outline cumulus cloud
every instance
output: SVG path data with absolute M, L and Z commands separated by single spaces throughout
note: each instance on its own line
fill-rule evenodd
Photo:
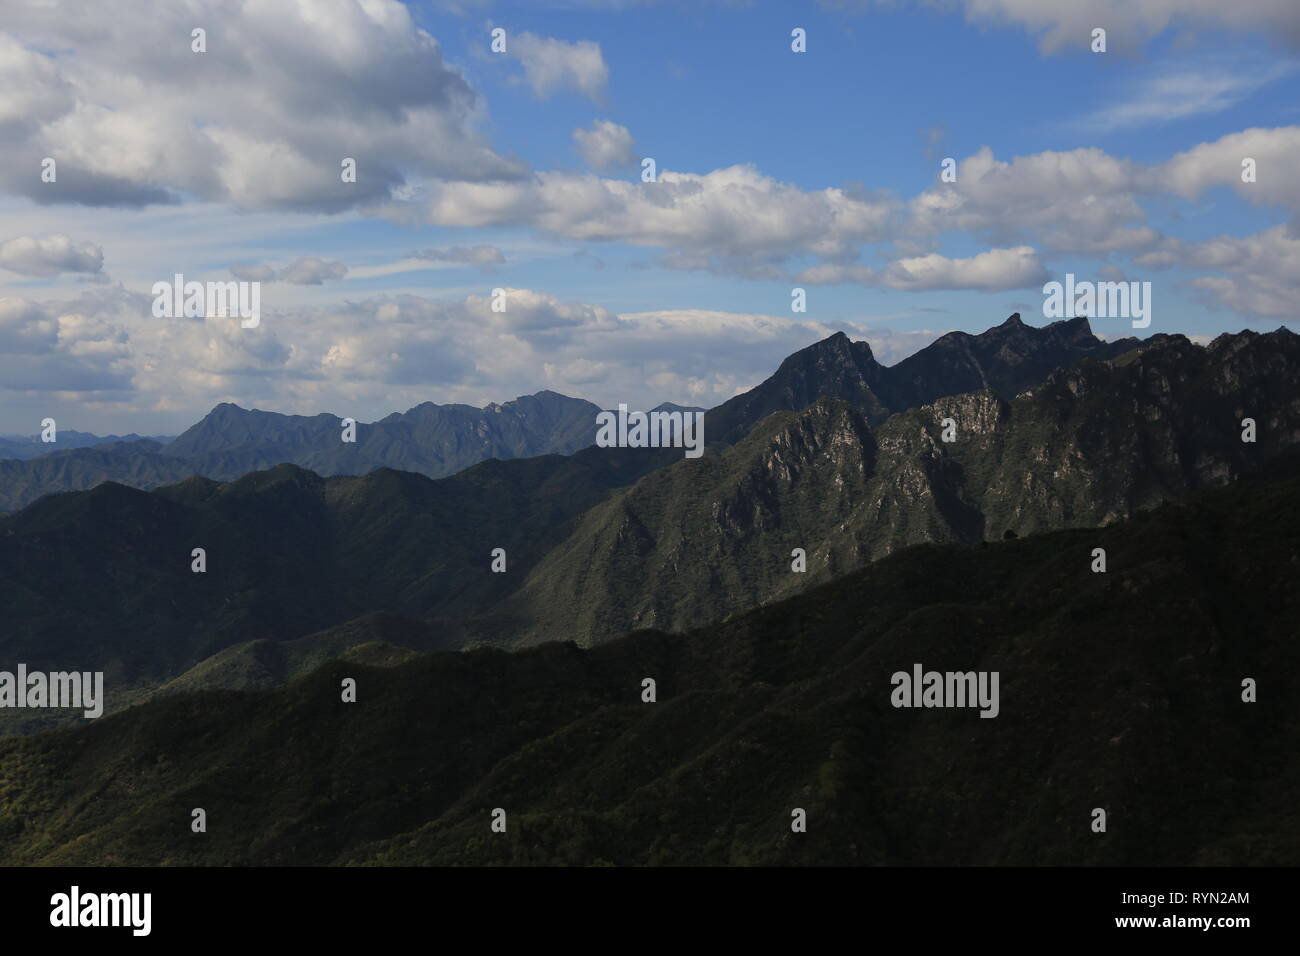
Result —
M 1300 316 L 1300 237 L 1282 224 L 1250 236 L 1242 237 L 1223 236 L 1199 242 L 1169 240 L 1143 264 L 1161 267 L 1176 265 L 1205 273 L 1191 278 L 1188 283 L 1213 308 L 1230 310 L 1247 315 L 1293 321 Z
M 103 249 L 91 242 L 75 242 L 65 235 L 58 234 L 45 237 L 17 237 L 0 243 L 0 268 L 27 276 L 53 276 L 65 273 L 81 273 L 98 274 L 102 272 L 103 258 Z
M 632 163 L 635 158 L 633 137 L 627 128 L 608 120 L 597 119 L 590 129 L 575 128 L 572 135 L 577 148 L 587 165 L 598 171 Z
M 461 74 L 445 63 L 435 38 L 415 25 L 406 7 L 395 0 L 324 0 L 311 4 L 247 4 L 224 0 L 198 0 L 182 5 L 163 5 L 144 17 L 132 0 L 102 0 L 69 15 L 65 6 L 30 0 L 7 2 L 0 46 L 0 129 L 6 137 L 6 162 L 0 169 L 0 187 L 44 203 L 73 202 L 94 205 L 144 205 L 190 196 L 248 207 L 335 211 L 386 198 L 410 176 L 479 180 L 522 175 L 523 167 L 496 154 L 477 134 L 483 104 Z M 32 172 L 46 155 L 58 159 L 58 181 L 44 184 Z M 207 53 L 192 53 L 189 38 L 195 25 L 207 25 Z M 344 183 L 340 174 L 344 156 L 357 160 L 356 183 Z
M 544 172 L 520 182 L 438 184 L 422 213 L 427 224 L 446 226 L 530 225 L 546 233 L 583 241 L 621 241 L 636 245 L 684 250 L 728 258 L 778 261 L 793 254 L 841 255 L 861 242 L 885 239 L 897 202 L 886 196 L 856 194 L 837 188 L 810 191 L 766 177 L 750 165 L 738 165 L 701 175 L 660 169 L 657 182 L 625 181 L 564 172 Z
M 969 258 L 950 258 L 934 253 L 925 256 L 895 260 L 884 271 L 880 282 L 889 288 L 908 291 L 924 291 L 962 289 L 996 291 L 1040 285 L 1048 276 L 1034 249 L 1028 245 L 1006 249 L 992 249 Z
M 0 386 L 12 399 L 15 394 L 63 392 L 77 398 L 85 395 L 120 392 L 131 389 L 128 336 L 118 321 L 125 301 L 121 289 L 84 294 L 71 302 L 40 303 L 15 297 L 0 298 Z M 129 312 L 143 305 L 136 299 L 126 306 Z
M 647 409 L 667 400 L 710 407 L 768 377 L 786 355 L 833 333 L 838 328 L 801 317 L 698 310 L 667 310 L 618 314 L 596 304 L 561 299 L 538 290 L 507 288 L 505 312 L 493 312 L 489 295 L 437 300 L 415 295 L 379 295 L 357 302 L 292 310 L 264 308 L 260 327 L 245 330 L 232 318 L 152 318 L 149 297 L 115 288 L 88 291 L 71 303 L 0 300 L 0 395 L 11 410 L 29 387 L 45 390 L 41 406 L 52 414 L 60 408 L 47 396 L 66 395 L 66 409 L 80 423 L 96 408 L 128 430 L 156 431 L 186 426 L 220 401 L 304 414 L 332 411 L 368 421 L 427 400 L 482 405 L 549 388 L 609 406 L 622 400 Z M 892 335 L 888 329 L 865 329 L 874 344 Z
M 1208 189 L 1217 186 L 1230 186 L 1240 197 L 1253 204 L 1278 206 L 1300 216 L 1300 176 L 1295 175 L 1296 157 L 1300 155 L 1300 126 L 1272 128 L 1252 128 L 1225 136 L 1176 155 L 1158 168 L 1157 177 L 1170 191 L 1187 198 L 1197 198 Z M 1255 161 L 1255 182 L 1242 182 L 1243 162 L 1247 158 Z
M 1146 214 L 1138 201 L 1140 194 L 1158 188 L 1158 180 L 1150 168 L 1091 147 L 1064 152 L 1050 151 L 1015 158 L 1009 162 L 996 159 L 987 146 L 957 165 L 957 182 L 937 184 L 919 195 L 910 202 L 911 228 L 924 235 L 951 231 L 970 232 L 1000 243 L 1031 236 L 1052 250 L 1099 252 L 1139 248 L 1157 241 L 1159 233 L 1145 224 Z
M 538 98 L 545 99 L 562 90 L 573 90 L 594 101 L 599 101 L 608 83 L 608 70 L 599 44 L 591 41 L 570 42 L 525 32 L 508 39 L 508 49 L 520 62 L 524 70 L 524 79 Z
M 27 355 L 50 352 L 58 345 L 58 320 L 41 308 L 37 303 L 22 299 L 10 297 L 0 299 L 0 350 L 6 353 L 15 353 Z
M 503 309 L 499 311 L 493 308 L 493 298 L 485 296 L 469 296 L 464 304 L 467 314 L 478 321 L 505 331 L 554 334 L 559 333 L 566 334 L 579 327 L 588 332 L 606 331 L 617 327 L 613 314 L 603 307 L 577 303 L 566 303 L 549 294 L 526 289 L 503 288 Z
M 803 270 L 792 277 L 794 281 L 811 285 L 849 283 L 907 291 L 931 291 L 954 290 L 999 291 L 1040 285 L 1048 275 L 1035 250 L 1027 245 L 1012 248 L 992 249 L 968 258 L 951 258 L 936 253 L 896 259 L 880 271 L 858 263 L 823 263 Z
M 14 37 L 0 33 L 0 135 L 8 141 L 17 141 L 39 129 L 41 124 L 55 119 L 69 112 L 76 103 L 75 87 L 62 77 L 53 59 L 23 47 Z

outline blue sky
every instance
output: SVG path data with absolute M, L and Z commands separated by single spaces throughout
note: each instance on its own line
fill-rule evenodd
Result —
M 0 33 L 0 140 L 7 155 L 0 181 L 0 432 L 34 433 L 46 415 L 81 431 L 155 433 L 181 430 L 219 401 L 305 414 L 328 411 L 369 421 L 424 400 L 481 404 L 547 388 L 610 405 L 715 404 L 765 378 L 786 354 L 842 328 L 891 364 L 952 328 L 978 333 L 1016 311 L 1042 325 L 1043 282 L 1064 277 L 1151 282 L 1152 325 L 1140 333 L 1179 332 L 1203 341 L 1221 332 L 1292 322 L 1300 267 L 1300 4 L 1278 1 L 1161 0 L 758 3 L 447 3 L 343 0 L 261 5 L 211 0 L 149 18 L 127 0 L 106 0 L 90 13 L 19 0 Z M 151 287 L 178 272 L 199 281 L 261 278 L 264 319 L 251 330 L 226 317 L 154 317 Z M 1104 337 L 1135 334 L 1126 318 L 1094 318 Z M 358 182 L 339 182 L 339 160 L 357 158 Z M 641 183 L 641 158 L 654 157 L 660 182 Z M 957 183 L 938 181 L 943 158 L 956 160 Z M 806 289 L 807 312 L 791 313 L 791 288 Z M 1096 26 L 1107 29 L 1107 52 L 1088 49 Z M 44 157 L 57 159 L 58 181 L 39 179 Z M 807 31 L 807 52 L 791 52 L 792 28 Z M 490 51 L 492 29 L 505 29 L 506 53 Z M 1242 183 L 1240 162 L 1255 159 L 1258 180 Z M 489 308 L 496 288 L 507 289 L 505 314 Z M 192 28 L 206 30 L 204 52 L 191 49 Z

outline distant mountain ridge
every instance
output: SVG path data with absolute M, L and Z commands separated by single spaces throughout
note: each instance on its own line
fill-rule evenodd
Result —
M 250 472 L 289 462 L 325 475 L 360 475 L 384 466 L 442 478 L 488 458 L 511 459 L 546 454 L 569 454 L 594 443 L 597 405 L 545 391 L 487 408 L 427 403 L 357 428 L 357 444 L 345 446 L 340 440 L 342 418 L 333 415 L 297 416 L 243 409 L 227 402 L 165 446 L 139 441 L 52 454 L 33 462 L 0 461 L 0 513 L 15 511 L 47 493 L 88 489 L 109 480 L 145 489 L 173 483 L 195 474 L 218 480 L 231 480 Z M 705 441 L 716 449 L 735 443 L 773 411 L 800 411 L 819 398 L 834 397 L 851 403 L 875 425 L 897 412 L 950 395 L 987 387 L 1005 399 L 1040 381 L 1053 368 L 1072 365 L 1086 358 L 1109 358 L 1142 345 L 1136 338 L 1105 342 L 1094 336 L 1086 319 L 1065 320 L 1041 328 L 1024 325 L 1017 312 L 1000 325 L 977 335 L 950 332 L 893 367 L 879 365 L 866 342 L 851 342 L 842 331 L 789 356 L 767 381 L 705 413 Z M 657 410 L 703 411 L 664 402 Z M 674 459 L 665 454 L 657 460 L 665 464 Z
M 175 436 L 155 436 L 145 437 L 136 434 L 101 436 L 69 429 L 57 429 L 56 441 L 48 443 L 42 441 L 40 435 L 0 435 L 0 459 L 18 459 L 27 460 L 41 456 L 72 449 L 125 442 L 149 441 L 164 444 Z
M 597 405 L 548 391 L 479 409 L 471 406 L 425 403 L 372 423 L 356 423 L 356 443 L 342 442 L 342 418 L 334 415 L 299 416 L 245 409 L 225 402 L 165 446 L 145 439 L 51 454 L 32 461 L 0 461 L 0 511 L 14 511 L 50 492 L 87 489 L 107 480 L 147 489 L 177 482 L 194 475 L 225 481 L 288 462 L 324 475 L 360 475 L 385 467 L 441 478 L 490 458 L 509 459 L 551 454 L 571 454 L 595 441 Z

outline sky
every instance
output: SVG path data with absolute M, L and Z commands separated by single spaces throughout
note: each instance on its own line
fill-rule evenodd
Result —
M 1027 324 L 1045 325 L 1045 283 L 1078 280 L 1150 283 L 1150 326 L 1094 313 L 1093 331 L 1106 338 L 1180 332 L 1203 344 L 1218 334 L 1294 323 L 1300 275 L 1300 2 L 1289 0 L 826 0 L 821 2 L 381 0 L 202 0 L 154 6 L 127 0 L 3 0 L 0 55 L 0 433 L 36 434 L 43 419 L 97 434 L 177 434 L 217 404 L 374 420 L 425 401 L 486 405 L 545 389 L 635 410 L 668 401 L 710 407 L 764 380 L 786 355 L 842 329 L 890 365 L 954 328 L 976 334 L 1019 310 Z M 156 315 L 154 286 L 179 274 L 191 282 L 259 282 L 261 313 L 256 327 L 224 315 Z

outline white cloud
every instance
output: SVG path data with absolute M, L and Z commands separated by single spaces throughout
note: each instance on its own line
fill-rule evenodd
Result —
M 156 433 L 185 427 L 221 400 L 303 415 L 331 411 L 369 421 L 428 400 L 480 405 L 548 388 L 610 406 L 622 400 L 647 409 L 667 400 L 711 406 L 768 377 L 786 355 L 836 331 L 836 327 L 796 317 L 687 309 L 618 314 L 598 305 L 564 300 L 536 290 L 508 288 L 506 313 L 493 313 L 488 295 L 438 301 L 417 295 L 377 296 L 362 301 L 293 310 L 264 310 L 258 329 L 242 329 L 237 319 L 153 319 L 149 296 L 106 288 L 85 292 L 75 302 L 0 301 L 0 397 L 11 415 L 27 389 L 42 389 L 41 410 L 66 417 L 70 427 L 106 427 Z M 889 336 L 889 330 L 867 329 L 869 336 Z
M 102 272 L 103 258 L 103 249 L 91 242 L 75 242 L 65 235 L 58 234 L 45 237 L 17 237 L 0 243 L 0 268 L 28 276 L 53 276 L 65 273 L 85 273 L 98 274 Z
M 415 25 L 405 6 L 395 0 L 318 0 L 312 3 L 245 4 L 228 0 L 195 0 L 183 5 L 162 5 L 143 17 L 133 0 L 105 0 L 76 8 L 30 0 L 12 0 L 5 5 L 5 37 L 0 48 L 0 131 L 6 135 L 6 161 L 0 169 L 0 189 L 27 195 L 38 202 L 128 205 L 176 201 L 189 196 L 247 207 L 340 210 L 386 197 L 410 175 L 468 180 L 521 175 L 524 168 L 493 153 L 477 134 L 482 102 L 460 73 L 446 64 L 435 39 Z M 57 182 L 40 182 L 40 160 L 47 155 L 58 160 Z M 207 29 L 207 53 L 190 52 L 190 32 L 196 25 Z M 357 160 L 356 183 L 342 183 L 340 162 L 346 156 Z
M 579 152 L 588 166 L 598 171 L 632 163 L 635 158 L 633 137 L 627 128 L 608 120 L 597 119 L 590 129 L 575 129 L 572 135 Z
M 997 160 L 987 146 L 958 163 L 956 183 L 940 183 L 911 200 L 912 229 L 924 235 L 949 231 L 970 232 L 1000 243 L 1030 237 L 1052 250 L 1100 252 L 1140 248 L 1156 241 L 1160 236 L 1145 224 L 1146 214 L 1137 200 L 1140 193 L 1157 188 L 1156 178 L 1148 167 L 1112 156 L 1094 147 L 1063 152 L 1046 151 L 1005 161 Z
M 794 282 L 812 285 L 853 283 L 869 287 L 880 287 L 903 291 L 930 291 L 953 290 L 999 291 L 1040 285 L 1048 275 L 1035 250 L 1027 245 L 1013 248 L 991 249 L 968 258 L 952 258 L 935 253 L 897 259 L 880 271 L 858 263 L 822 263 L 803 270 L 792 277 Z
M 1083 118 L 1079 124 L 1085 129 L 1105 132 L 1136 127 L 1144 128 L 1193 116 L 1217 113 L 1232 107 L 1252 93 L 1293 72 L 1296 68 L 1292 65 L 1264 67 L 1254 63 L 1231 69 L 1221 65 L 1199 63 L 1189 66 L 1180 60 L 1173 69 L 1167 68 L 1141 81 L 1125 101 L 1097 111 Z
M 1184 268 L 1219 274 L 1195 276 L 1189 283 L 1213 306 L 1248 315 L 1294 321 L 1300 318 L 1300 236 L 1291 233 L 1285 225 L 1279 225 L 1247 237 L 1224 236 L 1200 242 L 1171 242 L 1166 250 Z
M 1157 169 L 1159 180 L 1171 191 L 1187 198 L 1196 198 L 1212 186 L 1229 186 L 1242 198 L 1255 205 L 1275 205 L 1300 216 L 1300 177 L 1296 173 L 1300 147 L 1300 126 L 1271 128 L 1253 128 L 1224 136 L 1215 141 L 1201 144 L 1172 158 Z M 1242 161 L 1248 158 L 1255 159 L 1256 182 L 1242 182 Z
M 583 241 L 623 241 L 634 245 L 680 249 L 729 258 L 776 261 L 795 254 L 840 255 L 860 242 L 885 239 L 896 202 L 886 197 L 853 195 L 838 187 L 809 192 L 763 175 L 750 165 L 727 167 L 703 175 L 660 170 L 657 182 L 624 181 L 583 174 L 544 172 L 523 182 L 435 184 L 423 215 L 428 224 L 446 226 L 530 225 L 547 233 Z
M 16 394 L 29 393 L 45 397 L 52 392 L 71 393 L 76 400 L 85 395 L 130 391 L 128 334 L 118 321 L 124 309 L 131 312 L 142 304 L 118 288 L 87 293 L 70 303 L 40 303 L 18 298 L 0 298 L 0 386 L 10 399 Z
M 599 101 L 608 83 L 608 69 L 598 43 L 587 41 L 570 42 L 526 32 L 508 38 L 508 50 L 521 61 L 526 81 L 536 96 L 544 99 L 561 90 L 572 89 L 594 101 Z
M 983 291 L 998 291 L 1040 285 L 1048 276 L 1034 248 L 1027 246 L 1004 249 L 992 249 L 969 258 L 950 258 L 934 253 L 925 256 L 896 260 L 888 265 L 881 277 L 882 284 L 893 289 L 909 291 L 972 289 Z

